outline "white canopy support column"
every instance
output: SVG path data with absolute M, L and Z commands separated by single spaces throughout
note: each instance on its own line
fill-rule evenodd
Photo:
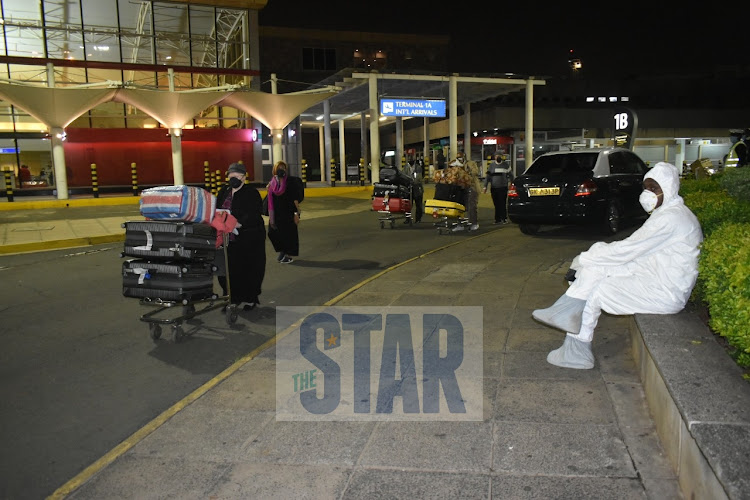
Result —
M 470 103 L 466 102 L 463 107 L 464 109 L 463 119 L 464 131 L 464 143 L 463 145 L 466 161 L 472 160 L 471 155 L 471 108 Z
M 318 128 L 319 151 L 320 173 L 320 181 L 323 182 L 325 181 L 326 161 L 325 151 L 324 126 L 321 124 Z
M 67 199 L 69 198 L 64 150 L 63 145 L 63 140 L 65 133 L 63 128 L 54 127 L 50 129 L 50 137 L 52 148 L 52 152 L 55 175 L 55 182 L 57 193 L 57 199 Z
M 182 128 L 170 128 L 169 131 L 171 142 L 172 161 L 174 185 L 184 185 L 184 178 L 183 159 L 181 143 Z
M 524 170 L 528 168 L 533 161 L 533 92 L 533 82 L 530 78 L 526 83 L 526 98 L 525 102 L 526 106 L 525 109 L 526 113 L 525 126 L 525 142 L 524 165 Z
M 373 184 L 379 181 L 380 157 L 379 128 L 379 113 L 378 104 L 377 81 L 377 73 L 374 72 L 369 74 L 369 97 L 370 119 L 370 150 L 371 170 L 372 176 L 371 181 Z
M 330 171 L 331 170 L 332 152 L 331 127 L 331 123 L 330 100 L 326 100 L 323 102 L 324 118 L 324 135 L 325 157 L 325 162 L 322 168 L 322 172 L 328 173 L 321 176 L 321 180 L 335 181 L 335 179 Z
M 346 178 L 346 165 L 345 142 L 345 122 L 343 118 L 338 121 L 339 145 L 340 167 L 340 180 L 345 182 Z
M 394 160 L 394 168 L 400 169 L 402 164 L 402 159 L 404 155 L 403 136 L 403 118 L 399 116 L 400 117 L 396 117 L 395 125 L 396 139 L 396 154 Z
M 423 120 L 423 165 L 426 165 L 429 157 L 429 118 L 425 117 Z M 425 171 L 423 171 L 423 175 L 426 175 L 428 173 Z
M 683 169 L 683 165 L 685 161 L 685 148 L 686 142 L 685 138 L 676 138 L 675 164 L 675 165 L 682 174 L 684 174 Z
M 458 151 L 457 142 L 457 107 L 458 109 L 457 100 L 457 75 L 454 74 L 449 77 L 449 131 L 450 139 L 449 146 L 450 148 L 448 162 L 449 162 L 456 158 L 456 155 Z

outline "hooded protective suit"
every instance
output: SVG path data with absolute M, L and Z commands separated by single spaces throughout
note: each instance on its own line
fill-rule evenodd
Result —
M 566 292 L 567 296 L 586 301 L 581 317 L 581 326 L 579 332 L 568 332 L 576 339 L 585 342 L 590 342 L 602 310 L 614 315 L 625 315 L 638 313 L 659 314 L 677 313 L 685 307 L 697 279 L 699 249 L 703 236 L 699 222 L 679 195 L 679 172 L 673 164 L 659 162 L 645 174 L 644 179 L 651 178 L 659 184 L 663 192 L 663 202 L 651 214 L 641 227 L 626 239 L 609 243 L 597 242 L 575 259 L 576 278 Z

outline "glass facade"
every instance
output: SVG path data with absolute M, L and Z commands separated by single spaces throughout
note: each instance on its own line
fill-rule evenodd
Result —
M 226 84 L 249 83 L 250 57 L 249 10 L 169 2 L 126 0 L 0 0 L 1 31 L 0 56 L 4 56 L 0 78 L 46 85 L 48 78 L 47 62 L 53 64 L 55 85 L 59 87 L 115 81 L 143 88 L 167 90 L 172 82 L 175 90 L 215 87 Z M 156 128 L 161 126 L 157 121 L 133 106 L 108 101 L 89 111 L 70 124 L 69 128 Z M 25 141 L 30 134 L 46 133 L 46 127 L 26 112 L 0 99 L 0 137 L 14 147 L 18 141 Z M 252 125 L 243 112 L 231 107 L 212 106 L 193 119 L 192 128 L 247 128 Z M 39 150 L 39 158 L 29 164 L 33 174 L 40 174 L 48 161 L 47 145 L 31 149 L 25 144 L 24 150 Z M 0 170 L 18 169 L 19 156 L 4 154 L 0 159 Z M 168 67 L 174 68 L 174 77 L 170 83 Z

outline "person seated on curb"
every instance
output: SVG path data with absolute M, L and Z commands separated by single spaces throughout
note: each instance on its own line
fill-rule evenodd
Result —
M 643 190 L 639 199 L 641 205 L 650 215 L 643 225 L 624 240 L 609 243 L 598 242 L 574 258 L 571 267 L 575 276 L 565 276 L 571 282 L 568 290 L 550 308 L 534 310 L 531 317 L 545 324 L 567 332 L 562 346 L 548 354 L 547 361 L 554 365 L 567 368 L 590 369 L 595 367 L 591 344 L 595 328 L 602 310 L 613 315 L 646 314 L 675 314 L 685 307 L 697 279 L 699 250 L 703 237 L 699 222 L 679 195 L 679 171 L 674 165 L 660 161 L 644 175 Z

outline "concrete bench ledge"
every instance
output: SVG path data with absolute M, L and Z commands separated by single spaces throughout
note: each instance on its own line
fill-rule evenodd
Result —
M 742 372 L 695 313 L 686 310 L 672 315 L 635 315 L 630 323 L 634 358 L 638 367 L 649 407 L 663 446 L 677 474 L 680 486 L 685 498 L 738 499 L 750 499 L 750 384 L 742 378 Z

